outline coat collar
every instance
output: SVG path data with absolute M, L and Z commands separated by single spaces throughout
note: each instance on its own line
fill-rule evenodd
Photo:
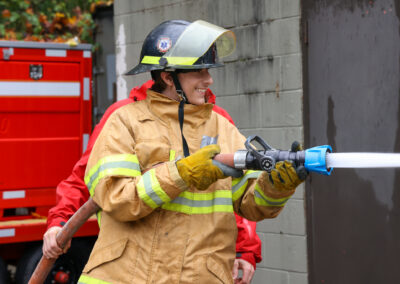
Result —
M 149 89 L 147 91 L 147 96 L 146 100 L 148 104 L 150 111 L 159 118 L 164 121 L 169 121 L 174 120 L 178 121 L 178 116 L 179 102 L 170 99 L 162 94 L 153 91 Z M 200 125 L 210 118 L 213 106 L 211 103 L 206 103 L 202 105 L 185 104 L 184 109 L 184 124 L 196 127 Z

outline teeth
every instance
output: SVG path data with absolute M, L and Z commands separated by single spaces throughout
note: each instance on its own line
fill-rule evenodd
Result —
M 206 92 L 206 89 L 195 89 L 198 91 L 203 93 Z

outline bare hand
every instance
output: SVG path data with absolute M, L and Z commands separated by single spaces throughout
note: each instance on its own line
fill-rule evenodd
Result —
M 250 284 L 255 272 L 254 268 L 252 264 L 242 259 L 235 259 L 234 265 L 233 269 L 232 274 L 234 281 L 235 284 Z M 238 278 L 239 276 L 239 270 L 242 270 L 242 278 Z
M 51 258 L 56 259 L 62 254 L 66 252 L 69 248 L 71 244 L 71 241 L 68 242 L 65 247 L 64 250 L 59 247 L 56 240 L 56 237 L 58 233 L 63 228 L 55 226 L 50 228 L 45 232 L 45 233 L 43 237 L 43 244 L 42 251 L 44 256 L 49 259 Z

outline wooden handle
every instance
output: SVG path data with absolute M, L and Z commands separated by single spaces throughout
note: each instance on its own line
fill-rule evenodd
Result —
M 234 154 L 217 154 L 213 159 L 222 163 L 233 168 L 234 168 Z
M 90 198 L 68 221 L 63 227 L 61 231 L 56 235 L 56 240 L 60 248 L 64 248 L 67 243 L 71 240 L 73 236 L 80 227 L 94 214 L 101 208 Z M 43 284 L 52 268 L 53 264 L 55 263 L 56 259 L 47 259 L 43 255 L 35 269 L 32 275 L 28 284 Z

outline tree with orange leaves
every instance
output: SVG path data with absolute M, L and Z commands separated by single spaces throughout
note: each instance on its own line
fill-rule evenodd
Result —
M 98 6 L 110 6 L 114 1 L 90 0 L 70 0 L 66 1 L 62 0 L 0 0 L 0 8 L 1 12 L 0 21 L 0 39 L 7 40 L 21 40 L 55 42 L 71 42 L 72 39 L 76 43 L 93 43 L 93 32 L 96 26 L 92 16 Z

